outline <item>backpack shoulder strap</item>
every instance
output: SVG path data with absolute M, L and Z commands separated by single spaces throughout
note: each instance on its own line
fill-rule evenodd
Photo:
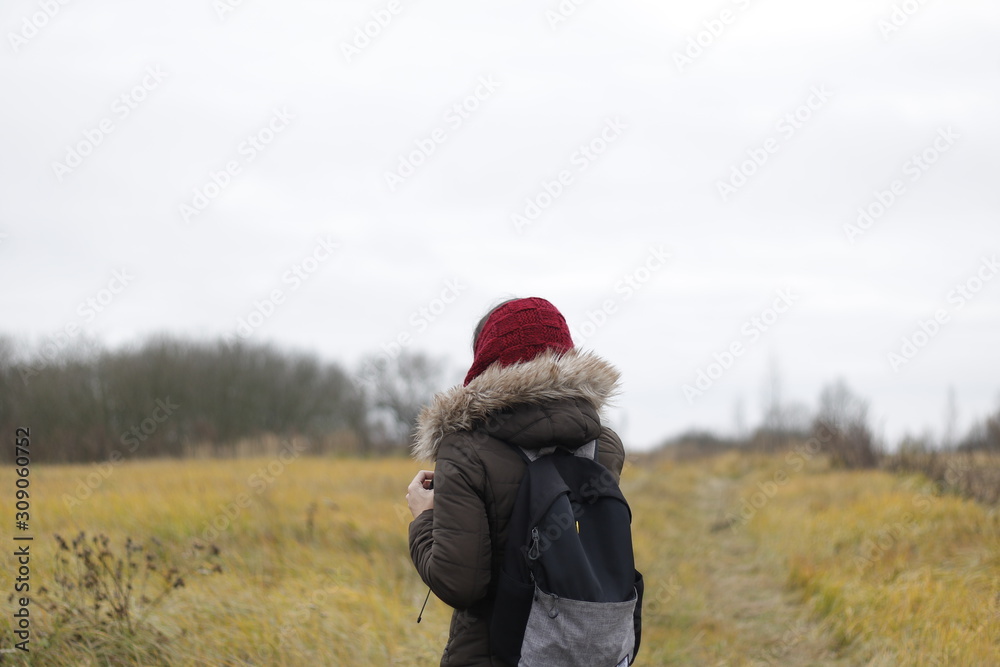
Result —
M 576 450 L 575 455 L 591 459 L 597 462 L 599 445 L 597 438 L 582 446 Z
M 515 446 L 514 449 L 518 451 L 522 458 L 526 463 L 530 463 L 543 456 L 554 453 L 559 448 L 555 446 L 546 447 L 535 450 L 530 450 Z M 581 446 L 574 451 L 574 455 L 597 461 L 598 443 L 596 439 Z
M 512 445 L 512 449 L 517 452 L 520 457 L 526 464 L 529 464 L 538 457 L 532 458 L 532 454 L 536 453 L 525 449 L 521 447 Z

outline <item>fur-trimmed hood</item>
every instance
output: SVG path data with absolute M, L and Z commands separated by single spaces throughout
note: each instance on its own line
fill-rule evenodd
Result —
M 619 391 L 620 371 L 595 354 L 572 349 L 562 354 L 546 352 L 529 361 L 505 367 L 492 365 L 465 386 L 460 385 L 437 394 L 418 416 L 412 455 L 417 460 L 436 460 L 439 445 L 445 436 L 462 431 L 471 430 L 487 421 L 491 415 L 518 405 L 535 405 L 553 400 L 582 399 L 599 413 Z

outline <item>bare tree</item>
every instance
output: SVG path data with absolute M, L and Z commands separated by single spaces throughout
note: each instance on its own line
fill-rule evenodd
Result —
M 769 361 L 768 374 L 762 389 L 763 408 L 764 412 L 763 427 L 772 432 L 779 432 L 784 430 L 784 424 L 782 408 L 782 383 L 777 358 L 772 356 Z
M 740 396 L 734 401 L 733 408 L 733 417 L 734 437 L 741 442 L 745 441 L 747 437 L 747 431 L 744 399 Z
M 768 374 L 762 386 L 761 397 L 764 414 L 762 423 L 754 432 L 751 439 L 752 447 L 764 451 L 776 451 L 785 449 L 797 441 L 808 437 L 811 417 L 808 407 L 800 403 L 782 403 L 782 381 L 777 359 L 771 356 L 768 369 Z
M 819 411 L 813 423 L 813 433 L 823 445 L 824 450 L 829 454 L 834 464 L 849 468 L 868 468 L 876 466 L 880 457 L 868 421 L 868 403 L 853 393 L 842 379 L 822 389 L 819 401 Z
M 958 414 L 955 390 L 953 386 L 949 386 L 945 411 L 944 416 L 944 427 L 942 437 L 942 447 L 948 450 L 953 449 L 956 443 Z
M 957 448 L 960 451 L 972 452 L 977 451 L 986 451 L 1000 454 L 1000 406 L 994 412 L 989 415 L 981 422 L 974 423 L 967 434 Z
M 401 446 L 407 443 L 421 409 L 441 387 L 444 364 L 421 353 L 404 352 L 394 358 L 370 360 L 365 364 L 371 379 L 370 395 L 376 424 L 382 427 L 389 439 L 388 446 Z

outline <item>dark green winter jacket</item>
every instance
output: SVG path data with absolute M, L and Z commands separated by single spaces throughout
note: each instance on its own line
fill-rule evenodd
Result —
M 600 462 L 619 478 L 624 462 L 624 447 L 616 434 L 601 424 L 600 411 L 618 390 L 619 371 L 596 355 L 571 350 L 563 355 L 545 353 L 530 361 L 503 368 L 493 365 L 465 386 L 457 386 L 436 396 L 420 415 L 413 450 L 415 459 L 435 461 L 434 506 L 413 520 L 409 528 L 410 555 L 420 575 L 438 598 L 455 609 L 440 665 L 471 667 L 496 667 L 501 663 L 491 660 L 489 650 L 489 627 L 494 590 L 506 542 L 508 522 L 526 465 L 512 445 L 534 450 L 554 445 L 574 449 L 598 438 Z

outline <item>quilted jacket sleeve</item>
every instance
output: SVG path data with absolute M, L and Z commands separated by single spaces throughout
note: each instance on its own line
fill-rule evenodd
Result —
M 487 595 L 491 572 L 491 540 L 484 498 L 485 474 L 482 462 L 474 448 L 459 436 L 444 439 L 439 449 L 434 478 L 434 508 L 419 515 L 409 526 L 409 545 L 411 558 L 422 579 L 443 602 L 457 609 L 466 609 Z
M 614 474 L 616 481 L 620 481 L 620 476 L 623 470 L 625 459 L 624 447 L 619 437 L 615 431 L 603 425 L 599 441 L 599 447 L 598 458 L 599 462 L 607 468 Z

